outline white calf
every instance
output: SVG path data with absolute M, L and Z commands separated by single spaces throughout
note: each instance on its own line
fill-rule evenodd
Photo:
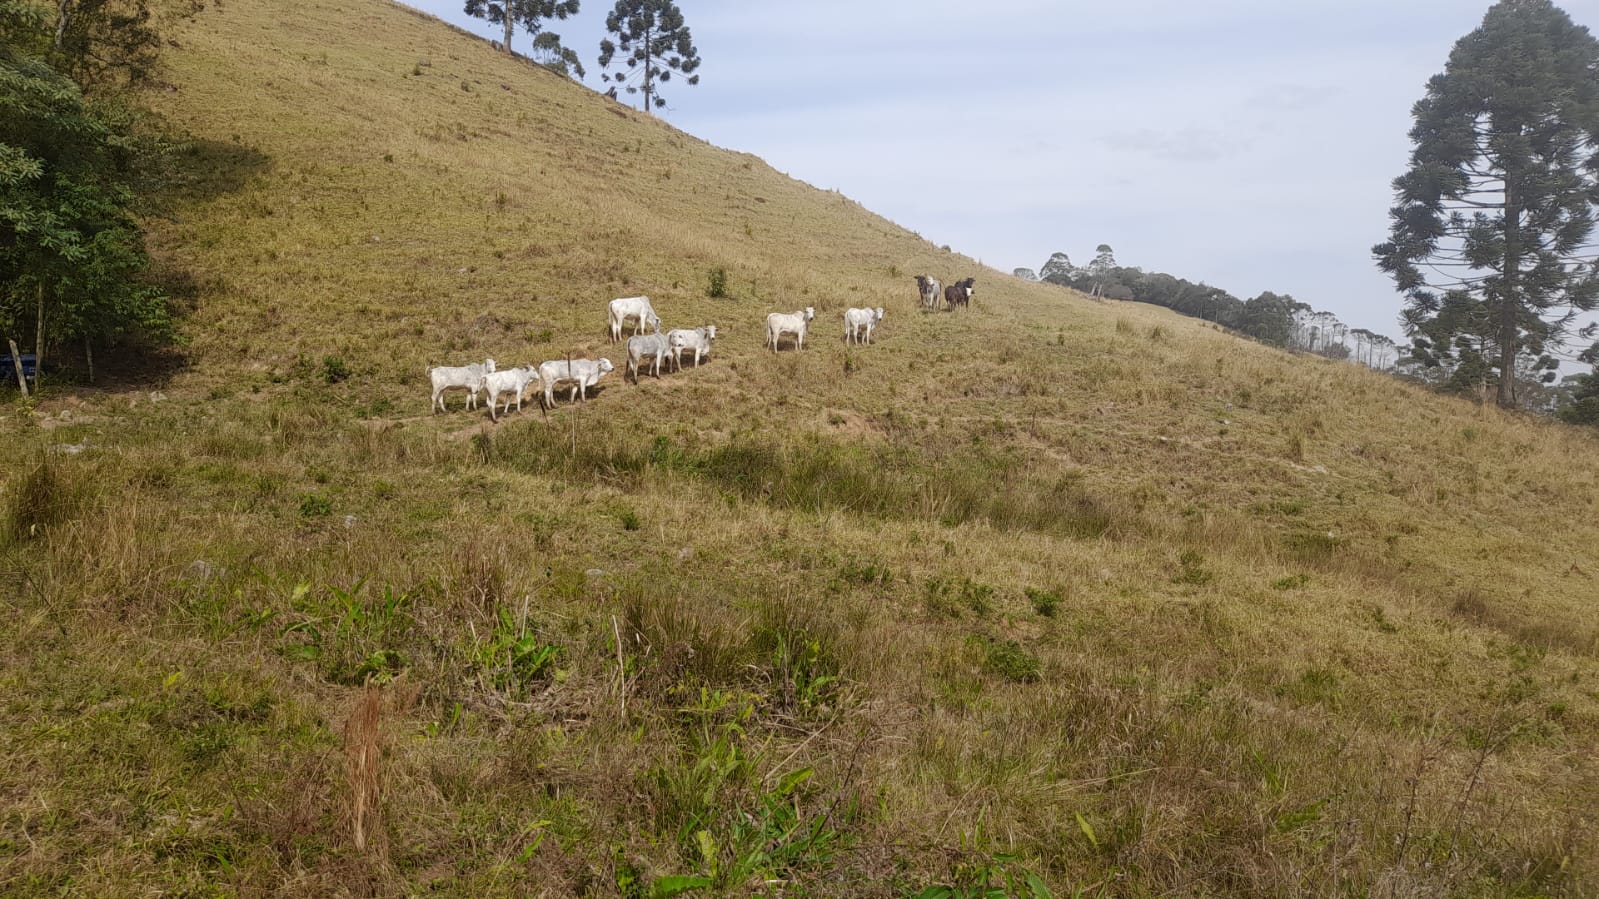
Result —
M 478 392 L 482 389 L 485 376 L 495 371 L 495 361 L 487 358 L 485 362 L 456 367 L 444 366 L 430 368 L 428 372 L 432 387 L 432 411 L 447 411 L 443 397 L 443 391 L 454 388 L 465 388 L 468 392 L 468 409 L 475 409 Z
M 809 322 L 814 318 L 814 308 L 808 307 L 801 311 L 793 313 L 770 313 L 767 319 L 766 340 L 776 354 L 781 337 L 786 334 L 795 335 L 795 349 L 802 349 Z
M 629 319 L 636 320 L 635 334 L 643 334 L 647 329 L 660 330 L 660 320 L 646 296 L 613 299 L 609 305 L 609 322 L 610 338 L 613 343 L 620 341 L 624 326 Z
M 866 343 L 871 343 L 873 330 L 877 323 L 881 321 L 885 313 L 881 306 L 875 309 L 863 308 L 850 308 L 844 313 L 845 331 L 845 341 L 860 343 L 860 331 L 864 329 Z
M 712 344 L 716 336 L 716 326 L 710 325 L 697 329 L 676 329 L 668 333 L 667 338 L 675 367 L 680 370 L 683 352 L 692 350 L 694 355 L 694 364 L 698 368 L 703 358 L 708 358 Z
M 613 371 L 615 366 L 606 358 L 595 359 L 554 360 L 545 362 L 539 368 L 539 376 L 544 386 L 544 401 L 547 407 L 554 406 L 554 388 L 558 382 L 572 384 L 572 394 L 586 400 L 587 389 L 595 385 L 603 374 Z
M 644 358 L 651 357 L 651 374 L 658 377 L 663 359 L 669 358 L 669 335 L 656 334 L 636 335 L 629 338 L 627 344 L 627 359 L 624 380 L 630 375 L 636 385 Z
M 496 402 L 501 395 L 514 393 L 517 410 L 521 412 L 523 395 L 530 382 L 539 378 L 538 371 L 531 365 L 493 372 L 485 375 L 484 386 L 487 393 L 491 419 L 497 421 Z M 504 411 L 509 412 L 511 399 L 506 399 Z

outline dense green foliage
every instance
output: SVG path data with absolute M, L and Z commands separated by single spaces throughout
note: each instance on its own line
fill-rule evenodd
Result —
M 1589 373 L 1572 376 L 1566 380 L 1571 392 L 1569 400 L 1557 413 L 1561 419 L 1573 424 L 1599 425 L 1599 374 Z
M 1573 335 L 1579 315 L 1599 304 L 1599 282 L 1590 245 L 1599 186 L 1599 42 L 1548 0 L 1503 0 L 1490 9 L 1480 27 L 1457 43 L 1443 72 L 1429 80 L 1426 96 L 1415 105 L 1410 168 L 1394 182 L 1396 197 L 1389 240 L 1373 248 L 1378 264 L 1408 297 L 1403 317 L 1414 357 L 1426 365 L 1454 368 L 1458 379 L 1496 386 L 1500 405 L 1517 405 L 1517 369 L 1529 358 L 1533 377 L 1552 382 L 1557 364 L 1551 353 Z
M 618 39 L 614 42 L 609 39 L 602 40 L 599 61 L 602 68 L 609 68 L 619 52 L 625 68 L 602 74 L 602 78 L 624 87 L 629 94 L 643 92 L 645 110 L 664 107 L 667 101 L 658 92 L 658 83 L 669 81 L 674 72 L 682 74 L 689 85 L 697 85 L 700 77 L 695 73 L 701 62 L 680 9 L 670 0 L 617 0 L 616 6 L 607 17 L 606 29 Z
M 0 117 L 8 126 L 0 141 L 0 330 L 15 335 L 24 322 L 55 340 L 102 340 L 134 330 L 161 333 L 169 327 L 164 297 L 141 278 L 148 264 L 141 231 L 133 216 L 135 197 L 130 187 L 133 146 L 122 119 L 89 103 L 74 83 L 40 59 L 0 43 Z

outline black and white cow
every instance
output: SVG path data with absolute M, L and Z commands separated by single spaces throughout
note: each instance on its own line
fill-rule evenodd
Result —
M 916 280 L 920 296 L 922 310 L 936 310 L 942 290 L 942 285 L 938 280 L 925 275 L 917 275 Z

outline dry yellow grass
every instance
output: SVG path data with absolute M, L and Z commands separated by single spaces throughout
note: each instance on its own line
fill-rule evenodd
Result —
M 1594 889 L 1599 767 L 1596 444 L 1588 434 L 1435 396 L 1358 368 L 1275 352 L 1152 308 L 1102 302 L 978 268 L 840 197 L 782 177 L 755 158 L 716 149 L 386 1 L 230 0 L 180 32 L 160 110 L 195 139 L 194 181 L 169 220 L 151 222 L 158 259 L 198 285 L 183 369 L 159 390 L 59 391 L 9 414 L 0 481 L 0 893 L 102 895 L 213 891 L 258 894 L 642 895 L 669 875 L 701 875 L 723 894 L 887 895 L 1036 874 L 1060 895 L 1589 895 Z M 604 302 L 646 292 L 672 327 L 717 323 L 721 337 L 707 366 L 632 386 L 612 374 L 589 405 L 507 417 L 428 415 L 424 365 L 494 356 L 504 367 L 584 350 L 606 354 Z M 351 776 L 338 730 L 359 705 L 381 729 L 379 855 L 354 848 Z M 979 278 L 971 313 L 918 315 L 911 275 Z M 804 353 L 762 351 L 763 314 L 812 305 L 819 316 Z M 839 317 L 851 304 L 889 309 L 876 347 L 844 347 Z M 708 270 L 728 269 L 731 298 L 707 297 Z M 353 374 L 327 384 L 328 356 Z M 382 713 L 361 687 L 384 684 Z

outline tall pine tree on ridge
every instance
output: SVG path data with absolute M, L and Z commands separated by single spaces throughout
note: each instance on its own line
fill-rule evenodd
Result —
M 643 108 L 647 111 L 666 106 L 666 101 L 659 94 L 658 84 L 670 80 L 674 72 L 681 73 L 690 86 L 698 84 L 699 76 L 695 73 L 701 62 L 680 9 L 672 0 L 617 0 L 615 7 L 607 18 L 606 29 L 617 37 L 617 41 L 602 39 L 599 63 L 602 69 L 608 69 L 620 50 L 625 69 L 601 75 L 602 79 L 625 86 L 628 94 L 642 92 L 644 96 Z
M 1426 96 L 1415 105 L 1410 168 L 1396 180 L 1390 239 L 1372 249 L 1379 266 L 1408 298 L 1402 316 L 1414 358 L 1429 365 L 1450 365 L 1460 377 L 1481 384 L 1496 377 L 1498 404 L 1515 406 L 1517 359 L 1528 358 L 1547 381 L 1555 375 L 1553 353 L 1575 334 L 1578 316 L 1599 304 L 1599 279 L 1592 237 L 1599 194 L 1599 42 L 1549 0 L 1502 0 L 1490 9 L 1480 27 L 1456 43 L 1443 73 L 1429 80 Z

